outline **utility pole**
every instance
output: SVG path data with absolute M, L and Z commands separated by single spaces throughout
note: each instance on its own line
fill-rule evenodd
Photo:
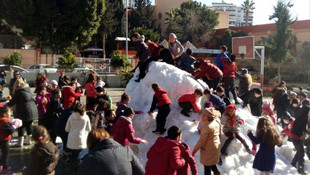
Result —
M 128 0 L 126 0 L 126 57 L 128 60 Z

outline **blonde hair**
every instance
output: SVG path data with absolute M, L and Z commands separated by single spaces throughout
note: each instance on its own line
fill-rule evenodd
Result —
M 22 86 L 26 84 L 22 78 L 18 78 L 18 80 L 17 78 L 13 86 L 13 93 L 14 95 L 17 88 Z
M 202 110 L 202 115 L 203 119 L 205 117 L 209 120 L 207 121 L 212 121 L 216 118 L 221 116 L 219 115 L 221 115 L 219 111 L 215 110 L 215 108 L 213 107 L 209 107 L 211 108 L 206 108 Z
M 257 137 L 260 133 L 261 134 L 262 140 L 262 142 L 267 144 L 270 145 L 274 145 L 281 146 L 283 141 L 276 127 L 273 122 L 270 118 L 263 117 L 261 118 L 260 118 L 257 125 L 256 135 Z

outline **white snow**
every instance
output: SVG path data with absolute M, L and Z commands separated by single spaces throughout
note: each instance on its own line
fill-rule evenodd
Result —
M 190 118 L 184 117 L 180 112 L 180 108 L 178 107 L 177 100 L 182 94 L 192 91 L 197 88 L 205 88 L 208 86 L 201 81 L 198 82 L 193 79 L 191 75 L 172 66 L 164 63 L 152 62 L 149 67 L 149 71 L 144 79 L 137 83 L 132 79 L 128 84 L 125 91 L 127 93 L 132 97 L 129 106 L 134 108 L 136 110 L 140 110 L 144 112 L 143 114 L 135 116 L 133 123 L 135 130 L 135 135 L 149 141 L 148 145 L 141 144 L 132 146 L 141 162 L 144 166 L 147 161 L 146 154 L 159 136 L 152 133 L 156 125 L 155 117 L 157 113 L 152 114 L 155 116 L 149 116 L 147 113 L 151 105 L 154 92 L 151 87 L 152 83 L 157 82 L 162 88 L 166 90 L 173 104 L 172 109 L 167 119 L 166 126 L 167 130 L 171 126 L 175 125 L 181 128 L 183 134 L 182 141 L 187 143 L 192 150 L 200 136 L 197 131 L 197 123 L 192 121 L 198 117 L 198 113 L 192 113 Z M 247 153 L 242 145 L 238 140 L 234 139 L 227 150 L 228 156 L 223 158 L 223 166 L 216 165 L 222 174 L 233 175 L 249 175 L 258 174 L 260 173 L 252 168 L 254 156 Z M 291 175 L 298 174 L 296 169 L 290 165 L 290 163 L 295 153 L 293 144 L 290 142 L 285 142 L 282 147 L 276 147 L 277 159 L 274 174 Z M 255 132 L 258 118 L 251 115 L 247 109 L 244 109 L 239 106 L 238 111 L 245 122 L 245 124 L 241 126 L 240 135 L 247 140 L 246 141 L 251 149 L 252 143 L 246 134 L 249 129 Z M 195 156 L 198 168 L 198 174 L 203 174 L 204 172 L 203 166 L 199 163 L 199 151 Z M 310 172 L 310 162 L 306 156 L 305 159 L 305 170 Z M 221 140 L 223 145 L 226 138 L 223 134 Z M 139 73 L 137 70 L 135 76 Z

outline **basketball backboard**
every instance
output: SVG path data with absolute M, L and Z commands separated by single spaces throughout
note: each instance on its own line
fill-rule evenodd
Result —
M 236 55 L 237 58 L 252 59 L 253 59 L 255 55 L 254 53 L 255 49 L 254 51 L 255 40 L 254 36 L 245 36 L 241 37 L 233 37 L 232 40 L 232 54 Z

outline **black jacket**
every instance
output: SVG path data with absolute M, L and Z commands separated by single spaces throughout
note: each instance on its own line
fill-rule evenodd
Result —
M 160 59 L 164 60 L 162 61 L 168 64 L 169 64 L 173 65 L 174 63 L 174 59 L 173 61 L 170 51 L 168 49 L 164 49 L 160 52 L 160 56 L 159 54 Z
M 144 41 L 144 36 L 140 36 L 134 43 L 135 46 L 137 51 L 136 57 L 140 59 L 141 63 L 145 62 L 145 61 L 151 57 L 151 52 L 149 48 Z
M 14 117 L 17 118 L 21 119 L 23 122 L 28 121 L 39 118 L 38 117 L 38 112 L 37 107 L 34 100 L 33 95 L 28 85 L 25 85 L 21 87 L 16 89 L 15 93 L 12 97 L 12 100 L 6 105 L 10 106 L 14 106 L 12 105 L 16 104 L 16 112 Z
M 308 116 L 310 108 L 309 106 L 303 106 L 301 110 L 300 114 L 299 114 L 294 122 L 291 132 L 295 135 L 299 137 L 301 137 L 303 134 L 303 132 L 307 132 L 306 127 L 308 123 Z
M 130 148 L 122 146 L 118 143 L 112 139 L 105 139 L 99 143 L 92 149 L 90 151 L 87 155 L 85 155 L 79 168 L 78 175 L 144 175 L 144 169 Z

